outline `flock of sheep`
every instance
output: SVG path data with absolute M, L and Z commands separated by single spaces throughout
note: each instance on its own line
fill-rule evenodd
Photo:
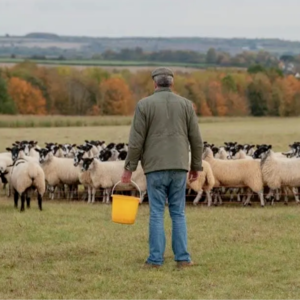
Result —
M 25 210 L 25 201 L 30 208 L 30 197 L 36 191 L 39 207 L 42 211 L 42 200 L 47 190 L 50 199 L 66 197 L 66 191 L 68 192 L 67 199 L 74 199 L 79 197 L 78 186 L 84 186 L 84 195 L 89 203 L 95 203 L 96 190 L 101 190 L 103 194 L 103 202 L 109 203 L 112 189 L 120 180 L 124 169 L 124 161 L 127 155 L 128 145 L 124 143 L 111 143 L 107 146 L 104 141 L 85 141 L 83 145 L 48 143 L 42 149 L 36 141 L 17 141 L 10 147 L 6 148 L 7 152 L 0 153 L 0 178 L 4 188 L 8 185 L 8 197 L 13 194 L 15 207 L 18 207 L 18 200 L 21 196 L 21 211 Z M 196 194 L 193 204 L 197 204 L 205 192 L 207 205 L 222 203 L 222 198 L 229 193 L 231 201 L 235 197 L 244 205 L 250 205 L 254 194 L 258 195 L 262 208 L 268 200 L 272 204 L 280 199 L 281 189 L 285 194 L 285 203 L 287 203 L 290 189 L 292 190 L 296 202 L 299 203 L 298 188 L 300 184 L 300 143 L 296 142 L 290 145 L 287 153 L 273 152 L 271 145 L 242 145 L 237 143 L 229 142 L 220 147 L 204 142 L 203 161 L 203 170 L 195 182 L 187 182 L 188 194 L 193 190 Z M 140 162 L 137 169 L 133 174 L 132 179 L 140 188 L 140 203 L 142 203 L 147 191 L 146 179 Z M 115 190 L 137 193 L 130 185 L 118 184 Z M 268 193 L 264 198 L 266 189 Z

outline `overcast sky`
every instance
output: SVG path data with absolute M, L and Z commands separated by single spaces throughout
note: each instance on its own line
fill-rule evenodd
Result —
M 0 35 L 8 33 L 12 35 L 21 35 L 31 32 L 48 32 L 63 35 L 78 35 L 106 37 L 139 36 L 167 36 L 230 37 L 265 38 L 280 38 L 290 40 L 300 40 L 300 0 L 0 0 Z

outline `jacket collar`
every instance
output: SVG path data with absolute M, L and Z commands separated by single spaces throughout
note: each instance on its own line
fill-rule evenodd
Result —
M 171 89 L 166 87 L 167 88 L 160 88 L 154 91 L 154 93 L 166 91 L 172 92 L 172 90 Z

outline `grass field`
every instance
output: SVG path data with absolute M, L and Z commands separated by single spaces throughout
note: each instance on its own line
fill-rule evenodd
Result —
M 112 67 L 144 67 L 163 66 L 183 68 L 202 69 L 210 67 L 216 67 L 213 65 L 202 63 L 191 63 L 169 62 L 161 62 L 139 61 L 114 61 L 86 59 L 87 60 L 41 60 L 35 59 L 31 61 L 37 64 L 48 65 L 59 65 L 82 66 L 102 66 L 107 67 L 105 66 Z M 13 59 L 9 58 L 0 58 L 0 63 L 7 64 L 12 64 L 19 63 L 24 61 L 24 59 L 20 58 Z
M 0 252 L 0 299 L 94 299 L 98 298 L 115 299 L 287 299 L 299 298 L 300 281 L 299 277 L 300 263 L 298 258 L 300 249 L 298 225 L 300 221 L 299 207 L 292 205 L 286 208 L 279 205 L 263 209 L 258 207 L 245 208 L 237 207 L 212 208 L 187 206 L 187 217 L 189 240 L 189 250 L 194 261 L 200 265 L 190 269 L 176 270 L 171 247 L 171 225 L 167 210 L 165 222 L 167 245 L 165 256 L 165 263 L 161 270 L 143 270 L 141 267 L 148 254 L 148 205 L 142 205 L 139 209 L 137 222 L 131 226 L 111 223 L 111 206 L 100 204 L 73 203 L 44 201 L 44 211 L 38 211 L 36 201 L 33 201 L 31 209 L 21 213 L 13 208 L 12 200 L 1 199 L 0 215 L 1 219 Z
M 280 203 L 262 208 L 255 204 L 251 207 L 241 207 L 237 204 L 226 204 L 222 207 L 187 206 L 187 216 L 189 240 L 189 248 L 193 260 L 200 265 L 181 271 L 176 269 L 171 248 L 171 225 L 167 209 L 165 223 L 167 238 L 167 247 L 165 255 L 165 264 L 161 270 L 145 270 L 141 268 L 148 254 L 148 225 L 149 209 L 146 203 L 140 206 L 136 223 L 132 226 L 120 225 L 111 222 L 111 206 L 100 203 L 89 205 L 81 201 L 43 201 L 43 212 L 38 211 L 36 199 L 32 201 L 31 209 L 21 213 L 13 208 L 13 199 L 0 197 L 0 216 L 1 220 L 0 243 L 0 299 L 94 299 L 98 298 L 117 299 L 292 299 L 299 298 L 300 282 L 299 275 L 300 269 L 299 254 L 300 248 L 299 237 L 300 207 L 291 202 L 288 207 Z M 276 150 L 286 150 L 289 143 L 300 140 L 299 129 L 299 118 L 283 119 L 260 118 L 208 119 L 199 125 L 203 139 L 220 145 L 227 141 L 273 144 Z M 0 152 L 16 140 L 27 139 L 37 140 L 42 147 L 46 141 L 82 143 L 86 139 L 99 139 L 109 141 L 127 141 L 130 127 L 126 125 L 122 126 L 95 126 L 87 125 L 86 127 L 14 128 L 0 128 Z
M 68 142 L 77 143 L 83 143 L 85 139 L 99 139 L 108 142 L 127 142 L 130 128 L 131 118 L 97 117 L 17 117 L 15 120 L 13 117 L 1 118 L 0 121 L 4 128 L 0 128 L 0 151 L 2 151 L 14 141 L 22 139 L 33 139 L 38 141 L 41 146 L 50 141 L 61 143 Z M 300 140 L 299 126 L 300 122 L 300 118 L 204 118 L 200 120 L 200 127 L 203 139 L 221 146 L 226 141 L 235 141 L 243 143 L 251 143 L 255 144 L 264 143 L 272 144 L 276 150 L 280 151 L 287 150 L 289 143 Z M 19 127 L 28 126 L 28 128 L 7 128 L 10 123 L 12 127 L 18 127 L 13 124 L 19 123 Z M 44 123 L 50 126 L 44 128 L 34 127 Z M 70 127 L 60 127 L 69 122 Z M 62 128 L 51 127 L 49 123 Z M 74 127 L 77 123 L 81 127 Z M 94 125 L 96 124 L 101 124 L 104 126 Z M 109 125 L 114 123 L 114 127 Z

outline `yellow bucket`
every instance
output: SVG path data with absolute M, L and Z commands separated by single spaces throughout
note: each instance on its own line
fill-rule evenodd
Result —
M 133 197 L 134 196 L 115 195 L 113 194 L 115 187 L 122 181 L 118 181 L 115 185 L 112 190 L 112 221 L 116 223 L 123 224 L 134 224 L 138 210 L 140 199 L 141 198 Z M 131 182 L 136 186 L 139 191 L 141 197 L 141 192 L 138 186 L 135 182 Z

